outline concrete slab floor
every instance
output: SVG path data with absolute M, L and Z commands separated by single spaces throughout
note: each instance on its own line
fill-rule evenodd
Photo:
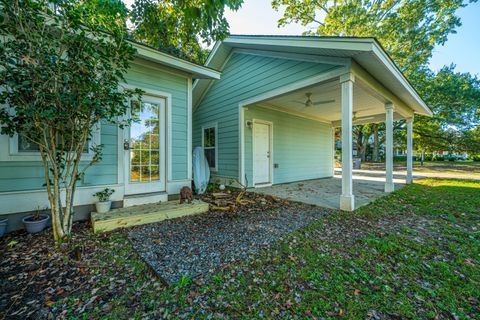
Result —
M 341 176 L 337 175 L 330 178 L 307 180 L 253 189 L 248 190 L 250 191 L 275 196 L 280 198 L 334 209 L 339 209 L 341 190 Z M 355 196 L 355 208 L 365 205 L 378 198 L 387 195 L 384 191 L 385 181 L 385 176 L 370 175 L 367 173 L 355 173 L 353 177 L 353 192 Z M 395 189 L 402 188 L 405 184 L 404 177 L 396 176 L 394 179 Z

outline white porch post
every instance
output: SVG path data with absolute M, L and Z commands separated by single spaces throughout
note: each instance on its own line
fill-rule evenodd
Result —
M 342 123 L 342 194 L 340 198 L 340 209 L 346 211 L 353 211 L 355 208 L 353 191 L 352 174 L 352 126 L 353 104 L 353 90 L 354 76 L 349 73 L 340 77 L 341 87 Z
M 386 158 L 386 173 L 385 192 L 389 193 L 394 191 L 393 174 L 393 115 L 394 107 L 392 103 L 385 103 L 386 117 L 386 148 L 385 152 Z
M 407 168 L 406 183 L 410 185 L 413 181 L 413 115 L 411 118 L 407 118 L 406 120 L 407 130 Z

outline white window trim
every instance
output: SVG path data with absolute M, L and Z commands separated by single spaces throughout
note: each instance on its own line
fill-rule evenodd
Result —
M 35 151 L 27 152 L 18 152 L 18 134 L 15 134 L 11 137 L 4 135 L 0 135 L 0 161 L 42 161 L 40 153 Z M 88 153 L 83 153 L 81 160 L 86 161 L 93 159 L 94 154 L 91 149 L 92 145 L 99 145 L 101 142 L 101 125 L 102 124 L 98 123 L 93 130 L 92 134 L 92 138 L 89 143 Z
M 218 170 L 218 123 L 216 122 L 214 123 L 212 123 L 202 126 L 202 147 L 205 151 L 204 136 L 205 130 L 208 129 L 214 128 L 215 130 L 215 167 L 210 167 L 210 170 L 213 172 L 217 172 Z M 213 147 L 208 147 L 211 148 Z

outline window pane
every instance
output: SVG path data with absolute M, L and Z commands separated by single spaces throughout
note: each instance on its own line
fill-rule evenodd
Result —
M 142 166 L 141 169 L 142 174 L 141 175 L 141 181 L 150 181 L 150 170 L 149 166 Z
M 159 166 L 152 166 L 150 167 L 151 181 L 156 181 L 160 180 L 159 171 Z
M 204 129 L 204 147 L 214 147 L 216 146 L 215 135 L 215 129 L 213 126 L 212 128 L 208 128 Z
M 159 165 L 159 151 L 151 151 L 150 159 L 151 161 L 151 165 Z
M 130 176 L 130 180 L 133 181 L 140 181 L 140 167 L 138 166 L 131 166 Z
M 25 138 L 20 135 L 18 137 L 18 152 L 39 152 L 39 148 L 37 144 L 31 142 Z M 88 140 L 84 148 L 83 153 L 88 153 L 89 151 L 89 143 Z M 66 145 L 69 149 L 68 141 Z
M 209 149 L 205 149 L 205 155 L 210 168 L 214 168 L 216 167 L 215 156 L 215 148 L 211 148 Z
M 39 151 L 39 149 L 38 145 L 31 142 L 19 135 L 18 138 L 18 151 L 21 152 L 34 152 Z
M 131 150 L 131 161 L 132 165 L 139 165 L 141 162 L 141 152 L 138 150 Z

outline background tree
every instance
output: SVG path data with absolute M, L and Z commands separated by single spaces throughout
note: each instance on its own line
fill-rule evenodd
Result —
M 82 162 L 82 155 L 88 147 L 94 129 L 100 121 L 118 123 L 117 119 L 126 113 L 128 99 L 141 92 L 118 89 L 136 50 L 125 40 L 126 32 L 125 21 L 127 14 L 125 7 L 120 1 L 105 2 L 100 0 L 0 0 L 2 9 L 0 19 L 0 87 L 4 88 L 0 95 L 0 119 L 1 133 L 11 135 L 18 134 L 21 138 L 38 147 L 43 163 L 46 189 L 51 209 L 54 238 L 59 241 L 71 233 L 75 188 L 87 168 L 101 159 L 101 145 L 91 146 L 93 157 L 89 162 Z
M 136 0 L 133 6 L 131 14 L 131 20 L 133 24 L 133 30 L 132 35 L 134 39 L 166 52 L 200 63 L 204 62 L 208 54 L 208 50 L 204 48 L 216 41 L 222 40 L 228 35 L 229 26 L 224 14 L 225 8 L 238 11 L 244 0 L 140 0 Z
M 434 113 L 434 118 L 416 116 L 415 144 L 424 150 L 429 149 L 433 151 L 453 146 L 458 133 L 465 132 L 473 125 L 478 124 L 478 110 L 480 105 L 478 79 L 468 74 L 455 73 L 454 66 L 445 67 L 436 74 L 426 67 L 435 46 L 442 45 L 461 23 L 460 19 L 455 14 L 458 9 L 476 1 L 454 0 L 387 0 L 383 1 L 351 0 L 328 1 L 324 0 L 311 1 L 307 0 L 272 0 L 272 7 L 277 10 L 284 9 L 284 16 L 278 21 L 279 27 L 294 22 L 313 28 L 304 33 L 310 35 L 376 37 L 421 95 Z M 367 132 L 371 130 L 371 125 L 366 125 L 354 132 Z M 354 141 L 363 141 L 358 135 Z M 357 145 L 357 149 L 362 149 L 362 145 Z

